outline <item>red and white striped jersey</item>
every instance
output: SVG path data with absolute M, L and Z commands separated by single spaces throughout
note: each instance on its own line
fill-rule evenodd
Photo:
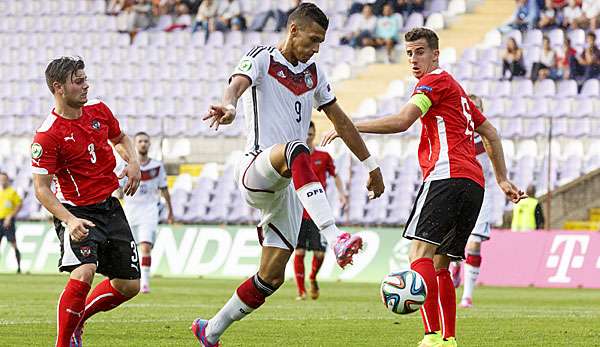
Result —
M 114 190 L 118 188 L 118 180 L 113 170 L 115 166 L 115 159 L 112 148 L 107 140 L 117 138 L 121 133 L 118 121 L 107 106 L 99 100 L 91 100 L 82 107 L 81 117 L 77 119 L 66 119 L 56 114 L 53 109 L 42 125 L 38 128 L 31 146 L 31 162 L 33 174 L 55 175 L 56 195 L 61 202 L 78 206 L 98 203 L 108 198 Z
M 452 178 L 469 178 L 484 187 L 484 178 L 481 165 L 476 158 L 474 142 L 474 130 L 487 120 L 468 97 L 466 93 L 455 79 L 445 71 L 439 68 L 420 78 L 415 88 L 412 95 L 421 93 L 427 96 L 432 103 L 428 111 L 421 117 L 422 127 L 418 156 L 423 175 L 424 181 L 431 181 Z

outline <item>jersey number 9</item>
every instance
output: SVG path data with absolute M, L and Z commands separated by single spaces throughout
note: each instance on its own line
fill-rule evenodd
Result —
M 302 105 L 300 101 L 296 101 L 295 104 L 295 111 L 297 115 L 296 122 L 299 123 L 301 122 L 301 117 Z

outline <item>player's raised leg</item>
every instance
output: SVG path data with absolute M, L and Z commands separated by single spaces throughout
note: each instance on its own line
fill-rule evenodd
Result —
M 357 253 L 362 247 L 362 240 L 359 236 L 344 233 L 337 228 L 332 209 L 326 197 L 324 189 L 314 172 L 310 163 L 309 149 L 303 142 L 293 141 L 283 145 L 275 145 L 270 153 L 270 162 L 274 169 L 284 177 L 291 177 L 298 197 L 302 205 L 333 249 L 338 263 L 342 268 L 351 263 L 353 255 Z
M 284 282 L 285 271 L 285 267 L 291 255 L 291 250 L 274 247 L 263 247 L 260 266 L 258 273 L 248 279 L 237 288 L 233 295 L 221 310 L 211 320 L 196 319 L 192 325 L 192 330 L 202 345 L 206 347 L 219 346 L 219 338 L 232 323 L 240 320 L 264 304 L 267 297 L 273 294 Z

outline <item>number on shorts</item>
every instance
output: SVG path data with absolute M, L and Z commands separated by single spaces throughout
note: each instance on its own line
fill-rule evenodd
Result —
M 137 248 L 135 241 L 131 241 L 131 243 L 130 243 L 133 253 L 133 255 L 131 257 L 131 261 L 134 263 L 138 261 L 138 257 Z
M 90 156 L 91 163 L 96 163 L 96 159 L 95 148 L 93 143 L 90 143 L 88 146 L 88 153 L 89 151 L 91 158 Z
M 300 101 L 296 101 L 295 104 L 295 111 L 298 117 L 294 120 L 299 123 L 301 122 L 301 117 L 302 105 Z
M 465 131 L 465 135 L 472 137 L 473 137 L 474 123 L 472 119 L 472 115 L 470 113 L 470 107 L 467 98 L 463 97 L 461 97 L 461 102 L 463 113 L 467 120 L 467 127 Z

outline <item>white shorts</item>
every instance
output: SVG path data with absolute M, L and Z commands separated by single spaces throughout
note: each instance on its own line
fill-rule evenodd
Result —
M 477 222 L 469 238 L 468 242 L 476 242 L 480 243 L 484 241 L 486 241 L 490 239 L 491 227 L 491 223 L 487 222 Z
M 156 235 L 158 227 L 158 223 L 140 223 L 142 224 L 131 225 L 132 233 L 135 241 L 138 245 L 143 242 L 149 243 L 154 245 L 156 239 Z
M 242 155 L 236 168 L 235 177 L 242 195 L 247 204 L 256 209 L 260 210 L 261 220 L 257 227 L 259 240 L 262 246 L 276 247 L 292 251 L 296 248 L 302 217 L 303 208 L 297 196 L 291 179 L 281 176 L 272 166 L 270 160 L 270 153 L 273 145 L 263 151 L 251 152 Z

